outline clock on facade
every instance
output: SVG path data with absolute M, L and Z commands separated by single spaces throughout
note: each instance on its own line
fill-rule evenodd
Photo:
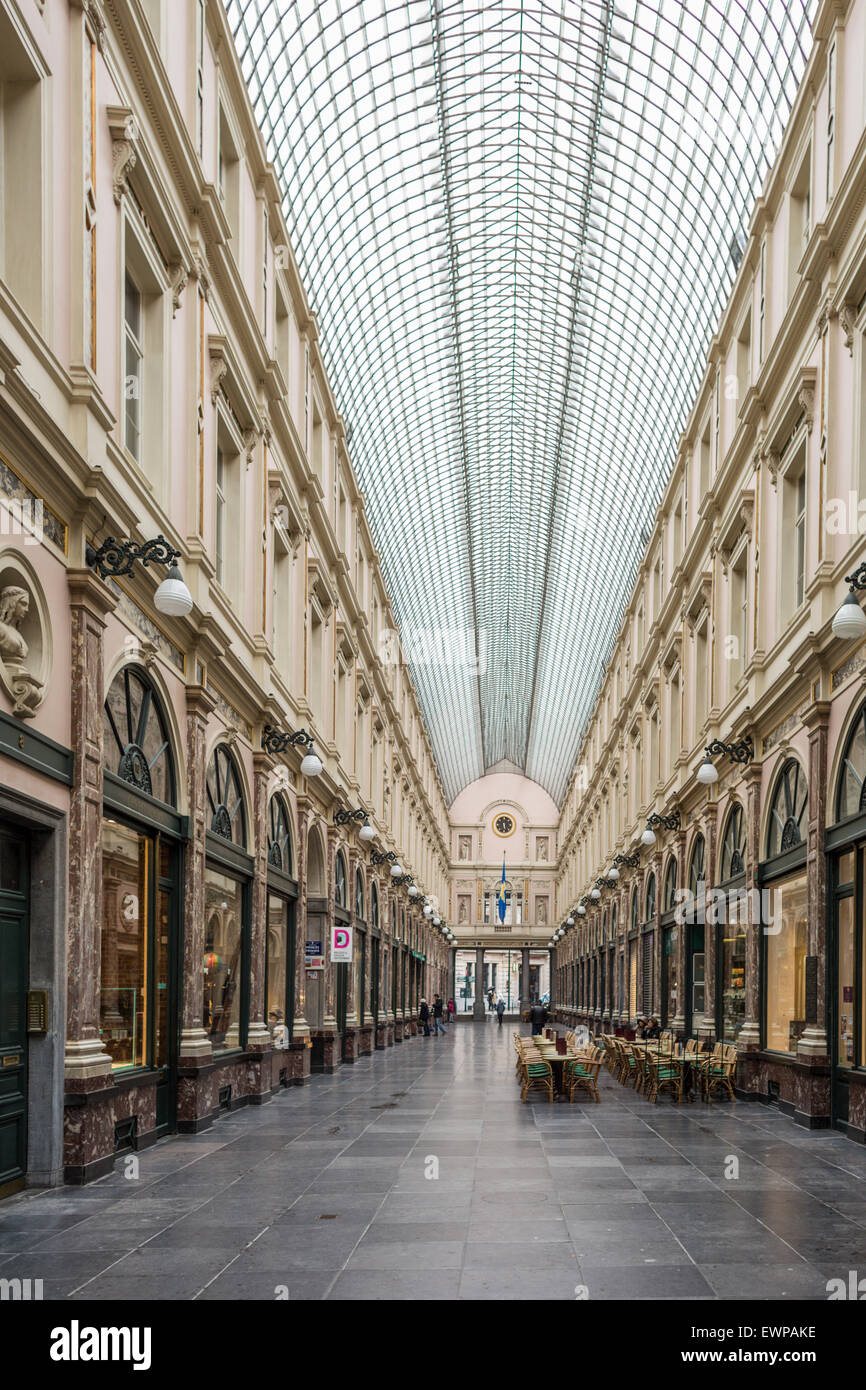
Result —
M 508 813 L 502 812 L 496 814 L 492 823 L 492 827 L 497 834 L 504 837 L 512 835 L 516 828 L 516 823 L 514 817 Z

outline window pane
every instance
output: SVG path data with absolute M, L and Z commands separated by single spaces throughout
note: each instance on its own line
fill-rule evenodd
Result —
M 772 889 L 770 896 L 772 917 L 767 935 L 766 1046 L 770 1051 L 795 1052 L 798 1039 L 805 1027 L 805 973 L 807 906 L 806 876 L 803 874 Z
M 745 980 L 746 938 L 744 926 L 729 921 L 718 925 L 717 930 L 723 932 L 721 958 L 721 1038 L 727 1042 L 736 1042 L 745 1017 Z
M 148 915 L 148 855 L 151 843 L 148 838 L 113 821 L 104 818 L 102 844 L 103 907 L 101 942 L 100 1036 L 115 1070 L 142 1065 L 146 1062 L 146 976 Z
M 837 900 L 837 1014 L 836 1063 L 842 1067 L 852 1067 L 855 1063 L 855 961 L 854 896 Z
M 205 952 L 203 961 L 204 983 L 203 1025 L 216 1051 L 240 1047 L 241 964 L 242 930 L 242 884 L 219 872 L 208 863 L 206 867 L 206 899 Z
M 287 1050 L 290 1041 L 286 1013 L 289 958 L 288 917 L 288 904 L 276 895 L 268 894 L 267 972 L 266 983 L 266 1017 L 274 1048 L 278 1050 Z

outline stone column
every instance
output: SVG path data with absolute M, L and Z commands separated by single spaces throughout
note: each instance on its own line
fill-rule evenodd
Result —
M 826 852 L 825 848 L 828 754 L 828 726 L 831 704 L 827 701 L 817 701 L 810 706 L 802 717 L 809 734 L 807 873 L 807 892 L 808 912 L 807 933 L 806 1026 L 798 1042 L 797 1055 L 829 1064 L 829 1042 L 824 1025 L 827 1003 L 828 927 L 826 911 Z
M 522 963 L 521 967 L 522 979 L 522 985 L 520 1005 L 521 1014 L 530 1007 L 530 948 L 523 947 L 521 953 Z
M 485 1022 L 486 1018 L 486 1005 L 483 992 L 484 948 L 480 946 L 476 948 L 475 985 L 475 995 L 473 1011 L 473 1020 Z
M 559 996 L 557 973 L 559 966 L 559 953 L 556 947 L 548 950 L 549 958 L 550 994 L 548 1010 L 552 1015 L 556 1007 Z
M 186 735 L 187 795 L 190 837 L 185 859 L 182 1002 L 178 1097 L 178 1126 L 181 1131 L 195 1131 L 209 1124 L 216 1104 L 207 1075 L 199 1076 L 199 1068 L 212 1058 L 212 1044 L 203 1022 L 204 1002 L 205 886 L 206 832 L 207 827 L 206 754 L 208 720 L 215 707 L 215 700 L 203 686 L 193 685 L 186 689 Z
M 66 1093 L 101 1092 L 113 1087 L 111 1060 L 102 1043 L 100 1029 L 101 934 L 103 915 L 102 857 L 103 731 L 104 677 L 103 640 L 106 619 L 117 603 L 109 587 L 89 569 L 68 571 L 71 642 L 71 744 L 74 755 L 72 786 L 70 792 L 67 926 L 66 932 L 67 994 L 64 1082 Z M 109 1162 L 114 1149 L 114 1111 L 111 1103 L 76 1106 L 65 1111 L 64 1163 L 83 1177 L 97 1161 Z

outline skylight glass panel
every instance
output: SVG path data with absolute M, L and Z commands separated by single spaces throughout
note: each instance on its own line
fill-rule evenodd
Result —
M 476 666 L 416 660 L 411 667 L 448 798 L 505 757 L 561 799 L 703 365 L 704 355 L 735 276 L 730 244 L 744 228 L 783 129 L 808 55 L 816 0 L 579 0 L 473 5 L 435 0 L 225 0 L 255 110 L 285 190 L 284 207 L 298 263 L 320 325 L 321 347 L 341 412 L 352 430 L 351 449 L 395 611 L 411 654 L 413 634 L 435 629 L 467 634 L 486 657 Z

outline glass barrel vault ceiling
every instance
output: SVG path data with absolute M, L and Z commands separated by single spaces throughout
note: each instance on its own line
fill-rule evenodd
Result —
M 448 799 L 503 758 L 520 767 L 560 802 L 697 384 L 706 350 L 731 287 L 752 205 L 776 150 L 808 55 L 817 0 L 689 0 L 685 3 L 456 3 L 446 0 L 227 0 L 228 15 L 259 121 L 284 185 L 286 214 L 302 274 L 321 326 L 323 348 Z M 443 644 L 437 661 L 418 645 L 431 628 L 478 635 L 470 643 Z

